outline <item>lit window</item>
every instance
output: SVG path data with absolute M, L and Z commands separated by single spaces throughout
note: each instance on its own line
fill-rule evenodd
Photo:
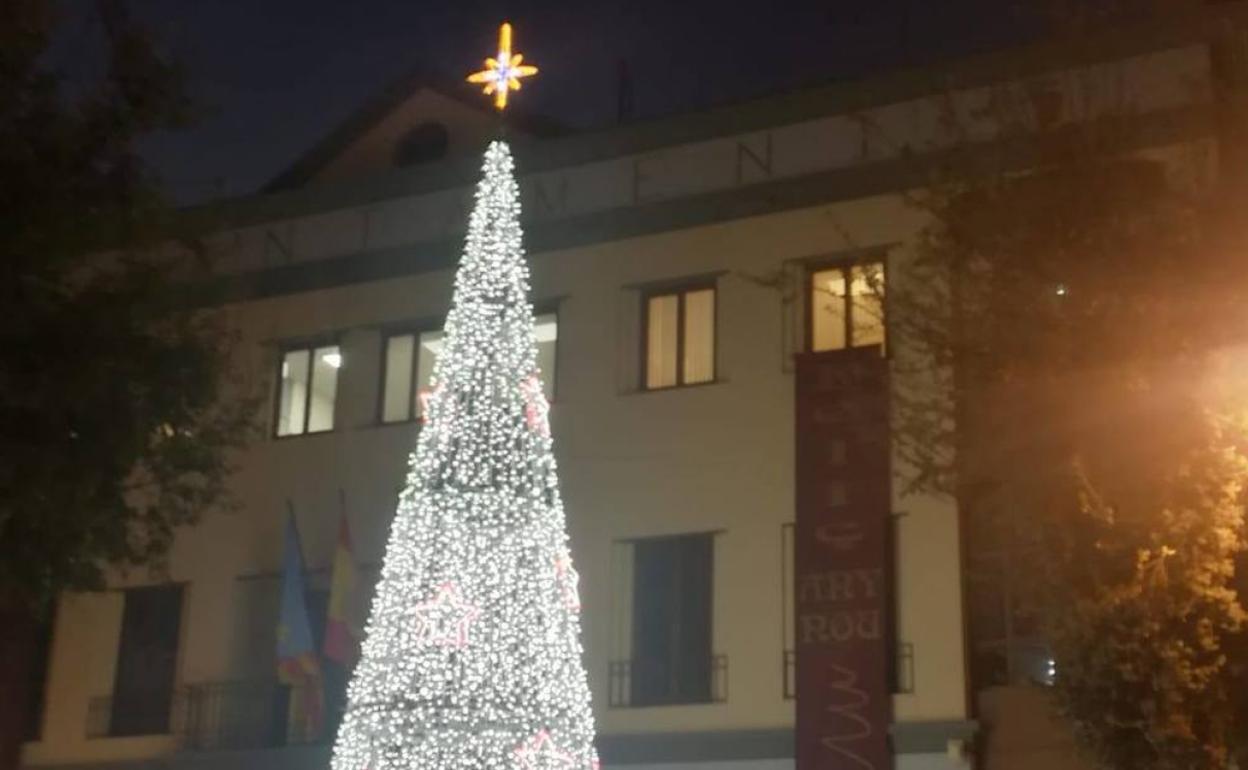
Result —
M 415 337 L 411 334 L 389 335 L 385 343 L 383 370 L 384 382 L 382 398 L 381 421 L 386 422 L 397 422 L 410 419 L 415 408 L 412 385 L 415 376 L 413 370 Z
M 276 435 L 285 436 L 328 431 L 333 430 L 338 371 L 344 362 L 337 344 L 285 351 L 281 359 L 279 397 L 276 428 Z
M 645 331 L 643 335 L 644 386 L 647 390 L 711 382 L 715 377 L 715 289 L 710 286 L 668 292 L 647 294 L 645 298 L 644 315 Z
M 384 351 L 384 383 L 381 396 L 380 417 L 383 423 L 403 422 L 421 417 L 419 392 L 431 386 L 435 364 L 443 349 L 445 335 L 441 330 L 392 334 L 385 338 Z M 534 316 L 537 345 L 537 361 L 547 399 L 553 402 L 557 337 L 557 314 L 551 313 Z
M 810 350 L 817 352 L 843 349 L 851 347 L 884 346 L 886 329 L 884 313 L 885 279 L 883 262 L 819 269 L 811 273 L 809 302 L 810 318 Z

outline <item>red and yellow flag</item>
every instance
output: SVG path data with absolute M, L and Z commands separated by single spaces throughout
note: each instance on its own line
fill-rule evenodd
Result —
M 323 647 L 324 657 L 348 669 L 353 666 L 358 657 L 362 629 L 360 621 L 359 583 L 347 519 L 344 512 L 341 517 L 337 545 L 332 565 L 331 582 Z

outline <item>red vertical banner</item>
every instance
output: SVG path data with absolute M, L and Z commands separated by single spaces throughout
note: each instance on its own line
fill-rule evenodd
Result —
M 796 521 L 795 530 L 796 770 L 887 770 L 893 766 L 887 732 L 891 719 L 890 669 L 892 664 L 890 577 L 889 567 L 891 488 L 887 363 L 877 347 L 809 354 L 798 358 L 796 382 Z

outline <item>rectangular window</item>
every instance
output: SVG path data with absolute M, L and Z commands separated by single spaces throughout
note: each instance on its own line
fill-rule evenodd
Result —
M 386 337 L 384 348 L 382 405 L 381 422 L 400 422 L 408 420 L 414 415 L 417 406 L 413 386 L 415 379 L 414 364 L 416 360 L 415 351 L 415 336 L 411 334 L 400 334 Z
M 790 700 L 796 697 L 796 631 L 795 568 L 795 523 L 784 523 L 781 528 L 781 546 L 782 638 L 783 643 L 782 660 L 782 692 L 785 699 Z
M 329 345 L 287 350 L 281 355 L 277 415 L 275 432 L 277 437 L 329 431 L 333 429 L 338 373 L 343 361 L 339 345 Z
M 383 351 L 384 370 L 379 419 L 384 423 L 404 422 L 421 417 L 419 392 L 431 386 L 435 364 L 443 349 L 444 335 L 442 331 L 396 333 L 386 336 Z M 540 370 L 547 399 L 553 402 L 558 329 L 557 316 L 554 312 L 534 316 L 537 345 L 537 363 Z
M 644 294 L 643 321 L 646 327 L 643 334 L 643 386 L 648 390 L 712 382 L 715 378 L 716 290 L 712 285 L 671 291 Z
M 628 705 L 635 706 L 709 702 L 713 700 L 716 662 L 712 652 L 712 610 L 713 534 L 698 534 L 641 540 L 633 543 L 631 629 L 631 657 L 629 668 Z
M 48 616 L 33 622 L 31 627 L 32 657 L 30 662 L 27 697 L 28 701 L 25 741 L 41 741 L 46 693 L 51 651 L 53 620 L 51 611 Z
M 412 413 L 413 417 L 421 417 L 419 391 L 431 388 L 436 363 L 443 350 L 444 340 L 445 335 L 443 331 L 431 331 L 421 333 L 418 337 L 418 343 L 416 347 L 416 379 L 414 384 Z
M 853 347 L 885 346 L 885 275 L 883 262 L 870 263 L 819 268 L 810 273 L 808 305 L 809 319 L 809 349 L 814 352 L 837 350 Z
M 169 733 L 170 717 L 175 679 L 184 587 L 180 585 L 134 588 L 125 592 L 123 613 L 108 732 L 112 737 Z

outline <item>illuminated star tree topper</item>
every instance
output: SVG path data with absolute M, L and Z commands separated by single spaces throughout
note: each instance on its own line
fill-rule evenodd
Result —
M 468 82 L 476 84 L 484 84 L 483 90 L 486 95 L 493 94 L 495 107 L 501 111 L 507 107 L 509 91 L 521 89 L 521 79 L 535 75 L 538 67 L 523 63 L 523 54 L 512 53 L 512 26 L 504 21 L 499 30 L 499 48 L 496 58 L 485 58 L 485 69 L 468 76 Z

